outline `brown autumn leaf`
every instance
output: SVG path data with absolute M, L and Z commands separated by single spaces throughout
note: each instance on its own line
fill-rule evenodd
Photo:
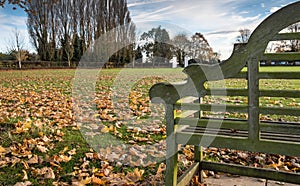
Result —
M 22 179 L 23 180 L 28 180 L 28 176 L 26 171 L 24 170 L 22 170 L 22 171 L 24 175 Z
M 19 182 L 14 185 L 15 186 L 31 186 L 32 184 L 32 182 L 28 181 L 24 181 L 26 182 Z
M 130 181 L 135 183 L 136 182 L 141 180 L 144 173 L 144 170 L 139 170 L 137 167 L 136 169 L 135 167 L 134 172 L 129 172 L 126 176 L 126 178 Z
M 38 161 L 38 157 L 39 156 L 35 155 L 26 162 L 29 164 L 36 164 L 40 161 Z
M 46 153 L 49 149 L 41 145 L 38 145 L 36 146 L 39 151 L 43 153 Z
M 107 184 L 107 181 L 101 179 L 96 177 L 92 177 L 92 179 L 91 183 L 98 185 L 103 185 Z
M 51 169 L 53 168 L 47 168 L 46 171 L 45 175 L 43 176 L 47 179 L 55 179 L 55 175 L 53 170 Z
M 0 144 L 0 154 L 4 154 L 7 153 L 7 149 L 2 147 Z

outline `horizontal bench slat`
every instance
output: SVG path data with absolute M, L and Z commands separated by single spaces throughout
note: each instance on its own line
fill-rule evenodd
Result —
M 267 97 L 277 97 L 294 98 L 300 98 L 300 91 L 292 90 L 275 90 L 277 91 L 271 90 L 261 90 L 260 93 L 260 97 L 266 96 Z
M 296 33 L 282 33 L 275 35 L 275 37 L 271 40 L 275 41 L 284 40 L 300 40 L 300 33 L 294 32 Z
M 176 118 L 175 120 L 175 124 L 181 125 L 196 126 L 205 127 L 207 126 L 211 128 L 220 128 L 222 125 L 222 128 L 234 129 L 239 130 L 248 130 L 248 121 L 244 120 L 230 120 L 212 119 L 205 119 L 187 118 Z
M 294 135 L 300 134 L 300 123 L 292 123 L 274 122 L 261 122 L 260 126 L 260 130 L 264 132 L 265 131 L 277 133 L 281 133 L 292 134 L 290 135 L 296 134 Z
M 260 73 L 259 74 L 259 79 L 300 79 L 299 72 L 262 72 Z
M 246 112 L 248 111 L 248 107 L 244 105 L 233 105 L 215 104 L 206 104 L 188 103 L 177 103 L 179 104 L 175 104 L 174 108 L 180 110 L 197 110 L 206 111 L 221 112 L 225 112 L 223 111 L 230 112 Z
M 290 156 L 300 156 L 300 143 L 291 141 L 274 140 L 262 139 L 258 143 L 252 141 L 247 138 L 243 137 L 226 135 L 216 135 L 184 132 L 178 131 L 176 134 L 176 142 L 179 144 L 200 145 L 206 147 L 211 146 L 209 147 L 225 148 L 241 150 L 257 152 L 271 153 L 276 154 L 284 154 Z
M 228 105 L 220 104 L 206 104 L 188 103 L 184 103 L 180 104 L 175 104 L 174 108 L 180 110 L 199 110 L 203 111 L 220 112 L 228 112 L 247 113 L 248 111 L 248 106 L 242 105 L 232 105 L 226 104 Z M 260 107 L 259 110 L 260 113 L 265 115 L 270 114 L 282 115 L 299 116 L 300 114 L 299 108 L 295 108 L 277 107 Z
M 260 97 L 266 96 L 267 97 L 283 97 L 296 98 L 300 98 L 300 91 L 296 90 L 275 90 L 277 91 L 271 90 L 260 90 L 259 93 L 260 93 Z M 207 95 L 222 96 L 248 96 L 248 90 L 246 89 L 208 89 L 207 91 Z
M 287 52 L 283 53 L 268 53 L 264 54 L 261 60 L 265 60 L 282 61 L 295 61 L 300 60 L 300 53 L 294 53 Z
M 298 108 L 292 108 L 276 107 L 260 107 L 260 109 L 259 109 L 261 114 L 281 115 L 282 115 L 299 116 L 300 114 L 300 109 Z
M 208 89 L 207 92 L 208 95 L 223 96 L 248 96 L 248 90 L 246 89 Z

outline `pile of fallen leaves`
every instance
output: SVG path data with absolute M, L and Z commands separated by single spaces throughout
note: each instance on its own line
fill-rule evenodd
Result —
M 166 132 L 161 117 L 154 121 L 152 125 L 146 125 L 144 120 L 151 115 L 151 111 L 147 94 L 149 90 L 138 86 L 126 97 L 113 91 L 109 85 L 115 76 L 111 75 L 100 76 L 97 85 L 97 93 L 93 99 L 83 102 L 71 94 L 71 82 L 73 74 L 63 75 L 65 71 L 61 72 L 48 71 L 44 72 L 35 71 L 29 72 L 18 77 L 12 71 L 2 76 L 0 88 L 0 141 L 0 184 L 9 185 L 39 185 L 43 184 L 62 185 L 129 185 L 162 183 L 165 166 L 163 162 L 165 155 L 165 144 L 162 140 Z M 99 149 L 86 141 L 90 137 L 103 137 L 110 143 L 111 136 L 118 139 L 119 144 L 102 145 L 102 141 L 97 141 Z M 156 82 L 152 78 L 150 83 L 141 81 L 142 85 L 150 86 Z M 121 97 L 117 102 L 113 102 L 112 97 Z M 162 114 L 156 114 L 158 118 Z

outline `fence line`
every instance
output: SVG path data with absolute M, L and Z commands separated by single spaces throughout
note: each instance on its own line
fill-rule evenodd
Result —
M 136 64 L 131 63 L 123 65 L 121 64 L 110 62 L 104 64 L 99 62 L 85 62 L 87 63 L 82 63 L 81 62 L 80 67 L 85 68 L 172 68 L 172 64 L 170 63 L 162 63 L 158 64 L 148 63 L 134 63 Z M 71 63 L 70 67 L 67 61 L 23 61 L 22 64 L 22 69 L 42 69 L 63 68 L 61 69 L 68 68 L 76 68 L 79 64 L 79 62 L 71 62 Z M 0 69 L 2 70 L 19 69 L 18 62 L 13 60 L 3 60 L 1 61 L 0 62 Z

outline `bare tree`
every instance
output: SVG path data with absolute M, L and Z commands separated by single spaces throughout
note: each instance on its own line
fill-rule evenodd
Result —
M 21 36 L 21 34 L 17 28 L 14 28 L 16 29 L 12 32 L 13 34 L 7 45 L 7 49 L 9 53 L 13 53 L 15 56 L 18 62 L 18 65 L 21 70 L 22 67 L 22 61 L 26 60 L 28 56 L 27 55 L 27 51 L 25 49 L 25 42 L 24 37 Z
M 51 60 L 56 59 L 63 60 L 67 60 L 70 66 L 70 61 L 74 58 L 78 60 L 88 47 L 94 47 L 95 41 L 103 34 L 114 31 L 115 33 L 112 41 L 116 42 L 128 39 L 134 44 L 135 38 L 135 25 L 132 23 L 126 0 L 57 0 L 53 1 L 47 0 L 36 0 L 34 1 L 27 1 L 26 6 L 28 10 L 28 19 L 27 24 L 30 36 L 35 47 L 42 60 Z M 111 58 L 118 63 L 124 63 L 132 60 L 134 54 L 133 51 L 133 46 L 128 46 L 118 52 Z M 120 26 L 125 28 L 123 29 L 113 29 Z
M 290 48 L 291 52 L 299 52 L 300 50 L 300 40 L 290 40 Z M 288 29 L 289 32 L 294 33 L 300 32 L 300 22 L 289 26 Z
M 188 54 L 188 49 L 190 45 L 190 41 L 188 39 L 187 35 L 183 33 L 181 33 L 177 35 L 172 39 L 173 51 L 173 52 L 177 58 L 178 64 L 183 67 L 184 65 L 185 56 Z
M 269 50 L 275 52 L 275 53 L 288 52 L 300 52 L 300 40 L 295 39 L 293 40 L 284 40 L 272 42 L 272 44 Z M 300 31 L 300 23 L 296 23 L 289 26 L 285 29 L 282 31 L 289 33 L 299 33 Z
M 239 30 L 240 35 L 238 36 L 237 37 L 237 42 L 240 43 L 247 43 L 251 35 L 251 30 L 247 29 L 248 28 L 244 28 Z

